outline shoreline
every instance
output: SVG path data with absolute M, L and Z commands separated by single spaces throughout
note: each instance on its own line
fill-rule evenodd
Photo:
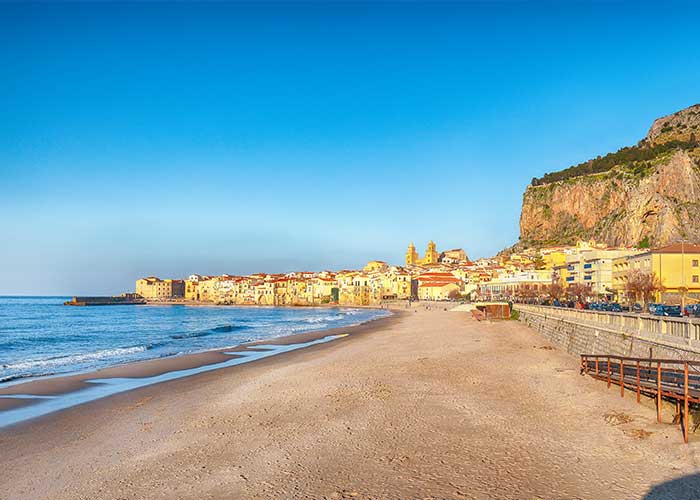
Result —
M 394 310 L 388 315 L 353 325 L 311 331 L 244 343 L 233 346 L 146 360 L 134 361 L 96 370 L 70 374 L 32 378 L 5 386 L 0 388 L 0 433 L 4 430 L 38 418 L 49 418 L 55 411 L 6 425 L 2 425 L 2 413 L 30 407 L 52 398 L 66 397 L 96 387 L 95 380 L 104 381 L 115 379 L 132 379 L 141 380 L 162 377 L 179 372 L 191 371 L 194 373 L 174 379 L 195 377 L 201 371 L 217 371 L 259 361 L 258 358 L 246 359 L 252 353 L 262 351 L 255 346 L 293 346 L 312 343 L 316 344 L 327 341 L 322 339 L 338 340 L 342 337 L 353 335 L 378 328 L 401 315 L 401 311 Z M 127 388 L 114 394 L 129 392 L 164 382 L 148 383 L 131 389 Z M 260 357 L 262 358 L 283 356 L 287 351 L 283 350 Z M 241 360 L 236 365 L 216 367 L 235 360 Z M 87 404 L 106 396 L 100 396 L 78 404 Z M 307 345 L 300 349 L 308 349 Z
M 227 308 L 231 307 L 252 308 L 273 308 L 296 309 L 301 309 L 320 308 L 325 309 L 329 308 L 352 309 L 366 309 L 391 310 L 393 306 L 407 303 L 407 300 L 401 301 L 389 302 L 385 304 L 367 305 L 357 305 L 351 304 L 341 305 L 336 303 L 318 304 L 275 304 L 271 305 L 267 304 L 232 304 L 209 302 L 180 300 L 182 301 L 158 301 L 148 300 L 144 303 L 135 305 L 150 306 L 172 306 L 179 305 L 191 307 L 222 307 Z

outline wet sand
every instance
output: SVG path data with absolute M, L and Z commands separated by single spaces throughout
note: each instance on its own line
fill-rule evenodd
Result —
M 578 360 L 554 349 L 533 331 L 516 322 L 477 323 L 466 314 L 439 310 L 408 313 L 370 323 L 349 337 L 270 358 L 122 393 L 0 431 L 0 499 L 97 499 L 132 498 L 167 499 L 299 498 L 448 499 L 597 498 L 697 498 L 700 439 L 685 445 L 677 426 L 655 423 L 655 412 L 578 373 Z

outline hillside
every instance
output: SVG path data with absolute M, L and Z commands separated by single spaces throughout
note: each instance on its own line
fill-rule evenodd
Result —
M 646 136 L 638 144 L 533 180 L 524 193 L 520 224 L 520 245 L 527 246 L 572 243 L 580 239 L 593 239 L 613 245 L 660 245 L 679 240 L 700 241 L 700 105 L 695 105 L 670 115 L 655 120 Z

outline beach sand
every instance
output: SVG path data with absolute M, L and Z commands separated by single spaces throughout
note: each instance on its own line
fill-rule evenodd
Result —
M 677 478 L 678 482 L 665 486 L 670 496 L 656 495 L 648 498 L 697 498 L 699 441 L 685 445 L 677 426 L 655 423 L 655 411 L 578 373 L 578 359 L 550 347 L 538 334 L 516 322 L 475 322 L 467 313 L 447 312 L 440 307 L 426 312 L 422 308 L 346 330 L 349 337 L 249 363 L 123 393 L 0 430 L 0 498 L 5 499 L 189 499 L 312 498 L 421 499 L 642 498 L 651 487 Z

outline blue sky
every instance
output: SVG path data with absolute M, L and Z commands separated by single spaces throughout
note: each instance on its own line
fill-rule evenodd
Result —
M 632 2 L 583 4 L 317 4 L 0 4 L 0 227 L 4 241 L 0 248 L 0 294 L 115 293 L 132 289 L 135 277 L 151 274 L 174 278 L 192 273 L 242 273 L 358 267 L 371 258 L 401 263 L 406 245 L 413 240 L 421 251 L 432 237 L 440 248 L 463 247 L 471 257 L 488 256 L 517 241 L 521 194 L 531 178 L 637 142 L 654 119 L 700 101 L 700 38 L 697 34 L 698 6 L 666 3 L 663 8 Z

